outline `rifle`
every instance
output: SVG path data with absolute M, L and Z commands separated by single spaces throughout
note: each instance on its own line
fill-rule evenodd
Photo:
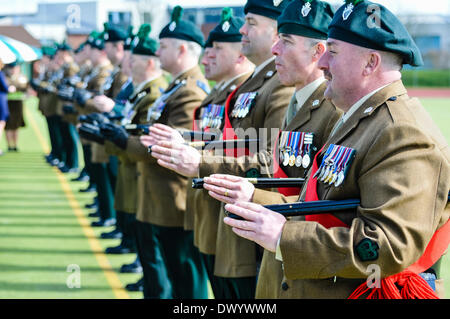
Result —
M 307 202 L 298 202 L 287 204 L 283 204 L 265 205 L 264 207 L 268 209 L 276 212 L 281 214 L 286 217 L 301 216 L 311 215 L 318 214 L 324 214 L 332 212 L 337 212 L 346 210 L 351 209 L 356 209 L 360 204 L 360 199 L 347 199 L 345 200 L 323 200 Z M 240 220 L 243 220 L 243 218 L 239 216 L 226 211 L 225 212 L 228 217 Z M 448 201 L 450 201 L 450 193 L 448 196 Z
M 213 133 L 211 132 L 193 131 L 177 130 L 182 136 L 184 139 L 189 140 L 196 139 L 204 141 L 205 140 L 209 141 L 210 140 L 214 140 L 219 137 L 219 134 Z M 151 125 L 147 124 L 128 124 L 123 126 L 128 131 L 137 131 L 138 133 L 149 134 L 149 129 Z
M 262 189 L 266 188 L 289 187 L 299 187 L 303 185 L 306 179 L 302 178 L 246 178 L 246 180 L 253 184 L 256 188 L 260 188 Z M 197 189 L 202 189 L 204 185 L 204 178 L 194 178 L 192 181 L 192 188 Z
M 248 147 L 251 145 L 257 145 L 257 147 L 259 143 L 259 139 L 235 139 L 231 140 L 227 140 L 209 141 L 197 141 L 185 143 L 188 145 L 195 148 L 203 150 L 205 147 L 209 147 L 212 149 L 228 149 L 235 148 Z

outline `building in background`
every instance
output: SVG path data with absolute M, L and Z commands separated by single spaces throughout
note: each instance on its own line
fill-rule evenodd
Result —
M 157 37 L 163 26 L 167 24 L 170 18 L 170 12 L 175 5 L 181 5 L 184 9 L 184 18 L 188 19 L 200 26 L 206 38 L 211 29 L 220 21 L 221 12 L 223 7 L 228 6 L 232 8 L 236 16 L 244 16 L 243 10 L 246 0 L 209 0 L 205 1 L 195 0 L 80 0 L 76 1 L 62 0 L 16 0 L 0 7 L 0 25 L 22 27 L 42 44 L 55 41 L 60 42 L 65 39 L 75 48 L 86 39 L 87 35 L 93 30 L 102 30 L 104 21 L 124 27 L 132 25 L 136 33 L 139 24 L 150 23 L 152 27 L 152 36 Z M 373 0 L 386 6 L 401 19 L 417 43 L 423 55 L 425 64 L 424 68 L 431 69 L 450 69 L 450 12 L 450 0 L 435 0 L 426 2 L 422 0 Z M 341 6 L 344 0 L 327 0 L 335 8 Z
M 17 8 L 8 12 L 7 8 L 0 8 L 0 16 L 4 16 L 0 20 L 0 24 L 4 25 L 23 26 L 29 33 L 43 44 L 47 44 L 51 42 L 61 42 L 66 39 L 73 48 L 78 47 L 87 37 L 92 30 L 102 30 L 105 22 L 126 28 L 130 25 L 135 26 L 135 33 L 141 23 L 151 23 L 153 28 L 152 35 L 156 36 L 169 19 L 168 8 L 164 1 L 152 0 L 102 0 L 80 1 L 52 1 L 38 0 L 34 2 L 28 1 L 28 7 L 22 11 Z

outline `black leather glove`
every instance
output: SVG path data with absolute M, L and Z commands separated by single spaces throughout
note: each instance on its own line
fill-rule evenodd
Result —
M 104 144 L 105 139 L 101 132 L 100 128 L 98 126 L 88 123 L 83 123 L 78 129 L 79 136 L 90 141 L 93 141 L 100 144 Z
M 102 134 L 105 138 L 106 139 L 112 142 L 120 148 L 125 150 L 127 146 L 127 142 L 129 135 L 125 128 L 119 125 L 111 123 L 105 123 L 100 126 L 100 130 Z
M 82 89 L 78 89 L 74 92 L 73 96 L 76 102 L 82 107 L 84 107 L 86 103 L 86 101 L 92 98 L 93 94 L 90 92 L 86 90 Z

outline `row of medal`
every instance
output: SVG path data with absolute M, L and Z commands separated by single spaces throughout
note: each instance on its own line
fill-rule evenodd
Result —
M 334 184 L 336 188 L 341 185 L 345 179 L 348 170 L 356 154 L 355 150 L 351 148 L 333 144 L 331 144 L 326 151 L 320 166 L 316 172 L 313 177 L 318 179 L 318 181 L 332 185 Z
M 211 104 L 209 104 L 206 108 L 201 116 L 201 120 L 200 125 L 201 129 L 209 128 L 213 128 L 220 129 L 223 121 L 225 108 L 223 105 Z
M 231 117 L 236 118 L 244 118 L 249 112 L 252 106 L 254 105 L 256 96 L 257 96 L 258 92 L 246 92 L 248 93 L 243 93 L 239 95 L 237 99 L 233 109 L 230 115 Z
M 311 162 L 311 150 L 313 142 L 313 133 L 282 131 L 280 135 L 279 152 L 280 150 L 280 162 L 284 166 L 294 166 L 299 167 L 308 168 Z

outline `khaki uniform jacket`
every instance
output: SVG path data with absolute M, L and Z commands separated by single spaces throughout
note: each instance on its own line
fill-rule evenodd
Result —
M 117 156 L 119 160 L 119 164 L 114 199 L 114 210 L 136 215 L 138 199 L 138 182 L 137 161 L 130 157 L 128 153 L 109 141 L 105 141 L 105 149 L 108 154 Z M 161 93 L 160 89 L 165 89 L 167 86 L 167 82 L 164 77 L 160 77 L 149 82 L 143 87 L 141 91 L 131 96 L 129 102 L 134 104 L 133 108 L 134 114 L 131 118 L 131 123 L 136 124 L 143 124 L 143 117 L 146 116 L 148 107 L 159 97 Z
M 270 173 L 272 144 L 275 142 L 276 136 L 272 131 L 276 133 L 280 130 L 284 119 L 287 107 L 294 91 L 294 87 L 286 87 L 281 84 L 278 78 L 274 60 L 253 77 L 249 77 L 239 88 L 229 106 L 234 105 L 239 94 L 247 92 L 258 92 L 254 105 L 245 118 L 230 118 L 231 124 L 239 138 L 246 138 L 239 135 L 239 130 L 243 132 L 248 129 L 255 129 L 259 135 L 259 129 L 267 129 L 267 138 L 262 142 L 266 142 L 268 152 L 263 156 L 243 156 L 237 159 L 228 157 L 221 161 L 214 160 L 214 156 L 203 156 L 199 171 L 200 177 L 208 176 L 214 173 L 221 173 L 242 176 L 246 176 L 246 172 L 255 169 L 259 172 L 266 171 Z M 257 268 L 257 251 L 259 247 L 255 244 L 234 234 L 230 227 L 223 223 L 224 212 L 222 203 L 220 211 L 216 243 L 215 276 L 233 278 L 256 276 Z
M 313 145 L 316 150 L 311 152 L 311 160 L 315 155 L 322 147 L 328 138 L 334 126 L 341 116 L 343 112 L 335 107 L 331 102 L 324 97 L 324 93 L 326 88 L 326 83 L 323 83 L 310 97 L 302 106 L 295 116 L 287 126 L 285 122 L 281 131 L 293 131 L 310 132 L 314 133 Z M 283 275 L 282 266 L 281 262 L 275 259 L 275 254 L 265 250 L 258 278 L 257 287 L 257 294 L 263 294 L 267 298 L 278 298 L 278 291 L 265 281 L 271 282 L 276 281 L 281 282 Z M 279 204 L 289 202 L 297 202 L 299 195 L 289 196 L 285 196 L 276 190 L 272 191 L 256 189 L 253 196 L 253 202 L 264 205 L 275 204 Z M 303 178 L 307 174 L 307 170 L 302 167 L 283 167 L 282 168 L 288 177 Z M 273 290 L 262 292 L 261 287 L 269 287 Z M 279 143 L 276 147 L 275 155 L 279 153 Z
M 111 74 L 113 67 L 109 61 L 108 62 L 99 66 L 93 68 L 92 71 L 94 74 L 89 80 L 85 89 L 94 92 L 99 93 L 103 91 L 103 87 L 108 78 Z M 91 147 L 92 151 L 91 159 L 92 163 L 109 163 L 109 156 L 106 152 L 103 145 L 91 141 Z M 94 109 L 93 105 L 92 100 L 87 100 L 84 108 L 79 108 L 78 110 L 80 114 L 89 114 L 94 112 L 93 109 Z
M 318 158 L 319 166 L 322 160 L 323 154 L 330 143 L 350 147 L 356 150 L 356 155 L 343 183 L 337 187 L 318 182 L 317 193 L 320 200 L 335 200 L 358 198 L 362 201 L 358 210 L 332 214 L 350 226 L 326 229 L 316 222 L 306 222 L 299 218 L 293 218 L 285 223 L 280 242 L 285 279 L 268 287 L 259 287 L 264 291 L 279 290 L 278 298 L 347 298 L 372 272 L 367 268 L 371 265 L 379 265 L 382 278 L 401 272 L 418 260 L 435 231 L 448 220 L 450 213 L 447 197 L 450 186 L 450 151 L 446 141 L 418 100 L 409 97 L 401 81 L 397 81 L 382 89 L 366 101 L 327 141 L 324 150 Z M 359 245 L 364 241 L 370 241 L 372 247 L 377 247 L 371 259 L 367 260 Z M 305 186 L 299 200 L 305 199 Z M 259 292 L 258 297 L 265 298 L 264 294 Z
M 46 105 L 48 98 L 48 94 L 42 91 L 37 90 L 38 105 L 38 109 L 45 117 L 46 115 Z M 46 69 L 41 76 L 42 76 L 40 83 L 41 86 L 44 83 L 48 83 L 49 78 L 50 80 L 51 75 L 50 71 L 47 69 Z
M 147 149 L 140 142 L 138 137 L 128 140 L 127 150 L 141 160 L 145 158 L 144 162 L 139 162 L 138 167 L 139 173 L 142 177 L 138 186 L 139 190 L 143 195 L 139 197 L 137 216 L 138 221 L 169 227 L 183 227 L 184 223 L 184 215 L 186 207 L 186 198 L 187 178 L 163 167 L 157 164 L 156 160 L 147 153 Z M 168 92 L 180 83 L 185 81 L 183 85 L 169 96 L 165 101 L 165 107 L 159 118 L 156 122 L 164 124 L 176 128 L 182 128 L 190 130 L 192 127 L 194 109 L 199 106 L 205 98 L 207 94 L 199 85 L 199 83 L 207 83 L 199 67 L 195 67 L 185 72 L 172 81 L 166 91 Z
M 207 191 L 202 189 L 193 189 L 191 186 L 191 179 L 188 183 L 188 189 L 187 194 L 188 198 L 186 206 L 186 215 L 193 225 L 191 226 L 194 230 L 194 245 L 199 248 L 200 252 L 207 254 L 215 254 L 218 222 L 221 203 L 210 196 L 209 196 Z M 221 90 L 218 88 L 207 97 L 202 103 L 201 108 L 206 107 L 210 104 L 224 105 L 227 98 L 230 93 L 235 90 L 237 86 L 244 82 L 251 74 L 247 73 L 240 76 L 230 83 L 226 87 Z
M 79 66 L 74 62 L 68 62 L 63 65 L 63 77 L 61 80 L 70 78 L 76 75 L 79 71 Z M 75 114 L 65 114 L 63 111 L 63 106 L 68 103 L 62 100 L 58 97 L 57 108 L 57 114 L 62 116 L 62 120 L 71 123 L 76 123 L 76 118 L 77 118 Z

